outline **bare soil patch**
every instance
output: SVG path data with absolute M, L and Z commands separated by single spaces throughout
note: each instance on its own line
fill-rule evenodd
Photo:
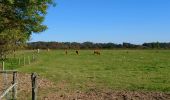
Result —
M 67 85 L 68 84 L 64 81 L 60 82 L 56 84 L 47 79 L 43 78 L 42 79 L 39 75 L 38 82 L 38 99 L 41 100 L 170 100 L 170 93 L 158 92 L 152 92 L 126 91 L 112 91 L 100 90 L 100 91 L 94 88 L 90 89 L 88 92 L 76 91 L 68 91 L 70 90 L 66 87 Z M 18 75 L 18 100 L 30 100 L 31 96 L 31 76 L 30 74 L 20 73 Z M 1 74 L 0 77 L 0 94 L 3 90 L 3 79 Z M 12 79 L 10 75 L 8 77 L 9 80 Z
M 41 99 L 44 100 L 170 100 L 170 94 L 163 93 L 157 92 L 140 92 L 124 91 L 113 91 L 115 92 L 107 91 L 104 92 L 100 91 L 93 91 L 89 92 L 84 92 L 86 93 L 80 92 L 64 93 L 59 95 L 59 93 L 51 93 L 47 96 Z

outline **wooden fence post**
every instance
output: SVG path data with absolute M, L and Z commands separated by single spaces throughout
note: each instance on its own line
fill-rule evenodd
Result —
M 28 64 L 30 64 L 30 57 L 28 55 Z
M 18 60 L 18 65 L 20 65 L 21 64 L 20 57 Z
M 17 86 L 15 85 L 12 89 L 12 96 L 13 100 L 16 100 L 17 98 Z M 17 83 L 17 72 L 13 72 L 13 82 L 12 83 L 13 85 Z
M 40 53 L 40 49 L 37 49 L 37 53 Z
M 6 69 L 5 68 L 5 64 L 3 60 L 2 62 L 2 70 Z
M 25 65 L 25 54 L 24 56 L 24 67 Z
M 37 74 L 36 73 L 32 73 L 31 77 L 32 83 L 32 100 L 37 100 Z

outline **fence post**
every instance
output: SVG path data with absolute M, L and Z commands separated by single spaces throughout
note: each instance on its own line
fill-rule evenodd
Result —
M 37 49 L 37 53 L 40 53 L 40 49 Z
M 20 57 L 18 60 L 18 65 L 20 65 L 21 64 Z
M 6 69 L 5 68 L 5 64 L 3 60 L 2 62 L 2 70 Z
M 37 100 L 37 74 L 36 73 L 32 73 L 31 77 L 32 83 L 32 100 Z
M 12 90 L 12 96 L 13 100 L 16 100 L 17 98 L 17 86 L 15 85 Z M 13 72 L 13 80 L 12 84 L 16 84 L 17 82 L 17 72 Z
M 25 65 L 25 54 L 24 56 L 24 67 Z
M 30 64 L 30 57 L 28 55 L 28 64 Z

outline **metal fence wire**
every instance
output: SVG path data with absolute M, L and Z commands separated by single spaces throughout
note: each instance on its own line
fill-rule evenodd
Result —
M 0 78 L 1 76 L 0 81 L 0 100 L 4 99 L 7 100 L 16 100 L 17 98 L 17 83 L 18 85 L 17 78 L 17 71 L 11 70 L 2 70 L 4 71 L 0 71 L 0 75 L 1 73 Z

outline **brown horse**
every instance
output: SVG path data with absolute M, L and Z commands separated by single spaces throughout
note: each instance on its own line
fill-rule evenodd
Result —
M 100 52 L 96 50 L 94 50 L 94 56 L 95 54 L 100 55 Z
M 79 51 L 77 50 L 76 49 L 76 54 L 79 55 Z

